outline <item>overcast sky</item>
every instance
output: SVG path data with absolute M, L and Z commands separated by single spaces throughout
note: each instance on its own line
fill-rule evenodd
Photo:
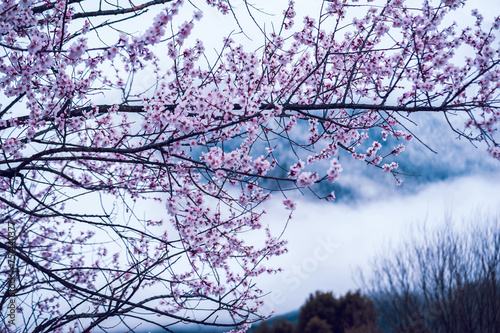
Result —
M 405 179 L 406 183 L 398 188 L 393 181 L 387 181 L 387 175 L 377 174 L 380 179 L 373 181 L 374 173 L 365 174 L 366 168 L 359 168 L 352 164 L 352 169 L 344 167 L 343 178 L 358 194 L 359 200 L 341 198 L 333 204 L 298 197 L 299 205 L 285 231 L 284 238 L 289 240 L 289 253 L 273 261 L 285 270 L 282 274 L 262 277 L 260 281 L 262 289 L 269 291 L 267 309 L 282 313 L 298 309 L 304 302 L 308 294 L 316 290 L 333 291 L 339 295 L 359 287 L 352 279 L 353 271 L 359 267 L 366 270 L 370 258 L 389 241 L 397 243 L 411 224 L 426 222 L 429 226 L 442 223 L 446 214 L 450 215 L 458 222 L 476 217 L 480 214 L 491 215 L 500 213 L 500 164 L 485 153 L 483 147 L 475 148 L 468 142 L 457 140 L 442 121 L 423 117 L 422 121 L 428 125 L 415 128 L 421 139 L 437 151 L 437 156 L 415 142 L 408 149 L 400 164 L 407 167 L 414 167 L 421 176 L 414 179 Z M 214 42 L 214 48 L 206 47 L 209 51 L 221 44 L 219 37 L 239 28 L 218 24 L 219 15 L 208 9 L 204 15 L 205 24 L 198 26 L 194 33 L 195 37 L 203 36 L 204 43 Z M 500 13 L 500 2 L 484 1 L 470 1 L 465 9 L 455 17 L 459 24 L 465 24 L 471 9 L 477 8 L 484 13 L 486 23 Z M 272 21 L 279 21 L 280 10 L 287 1 L 253 1 L 257 7 L 279 15 L 260 15 L 254 11 L 257 21 L 269 32 L 272 28 Z M 268 213 L 264 220 L 278 233 L 283 226 L 288 213 L 280 205 L 281 197 L 277 195 L 267 206 Z M 248 47 L 261 44 L 256 26 L 239 6 L 239 23 L 251 40 L 239 34 L 238 40 Z M 297 1 L 296 10 L 299 17 L 318 12 L 321 0 Z M 296 19 L 298 24 L 302 24 L 302 19 Z
M 346 203 L 330 204 L 301 200 L 285 233 L 285 238 L 289 240 L 289 253 L 279 258 L 279 264 L 284 270 L 283 274 L 263 278 L 261 284 L 262 289 L 272 291 L 268 298 L 268 308 L 280 314 L 297 309 L 302 305 L 308 295 L 316 290 L 331 291 L 339 295 L 361 286 L 352 279 L 357 267 L 366 270 L 369 260 L 389 242 L 395 243 L 406 234 L 410 225 L 426 222 L 429 226 L 442 224 L 446 215 L 451 215 L 458 224 L 482 214 L 487 216 L 499 213 L 500 201 L 500 172 L 481 175 L 459 177 L 449 180 L 432 182 L 415 193 L 395 193 L 391 191 L 385 196 L 384 189 L 380 189 L 380 199 L 369 200 L 353 205 Z M 266 219 L 272 224 L 283 219 L 284 212 L 271 203 L 269 213 Z
M 407 179 L 402 187 L 397 187 L 387 174 L 369 172 L 361 163 L 345 166 L 339 183 L 350 188 L 352 195 L 339 196 L 336 203 L 319 202 L 297 195 L 298 207 L 282 236 L 289 241 L 289 253 L 270 262 L 285 269 L 282 274 L 259 277 L 260 288 L 268 292 L 266 309 L 282 313 L 298 309 L 304 302 L 308 295 L 316 290 L 331 291 L 339 295 L 359 287 L 352 278 L 355 268 L 366 269 L 369 261 L 382 246 L 390 241 L 397 242 L 411 223 L 440 224 L 447 213 L 458 221 L 471 218 L 479 214 L 498 214 L 500 205 L 500 164 L 485 153 L 483 147 L 475 148 L 467 142 L 456 140 L 450 130 L 439 121 L 422 119 L 426 125 L 415 129 L 424 141 L 439 153 L 435 155 L 415 142 L 409 147 L 400 161 L 401 167 L 414 167 L 422 177 Z M 194 28 L 193 37 L 203 40 L 210 59 L 222 45 L 222 38 L 239 29 L 229 16 L 221 23 L 219 14 L 203 5 L 204 20 Z M 248 38 L 241 34 L 234 34 L 235 38 L 251 50 L 262 44 L 263 39 L 254 23 L 241 6 L 236 10 L 240 24 Z M 269 31 L 273 28 L 273 21 L 279 22 L 285 0 L 257 0 L 255 6 L 277 16 L 253 12 L 260 26 Z M 278 194 L 266 205 L 267 214 L 263 220 L 277 235 L 283 229 L 288 213 L 281 204 L 283 197 Z M 296 9 L 298 16 L 317 13 L 321 0 L 297 1 Z M 478 7 L 488 14 L 500 14 L 500 2 L 485 1 L 471 1 L 469 8 Z M 154 77 L 145 75 L 138 79 L 145 87 L 154 83 Z M 103 101 L 107 102 L 109 95 L 103 97 Z M 467 21 L 460 17 L 460 22 Z M 485 15 L 486 21 L 491 18 Z M 230 20 L 234 25 L 227 24 Z

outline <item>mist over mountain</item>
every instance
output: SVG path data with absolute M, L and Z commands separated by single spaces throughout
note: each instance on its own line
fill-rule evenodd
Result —
M 389 156 L 380 164 L 395 162 L 399 163 L 398 176 L 403 182 L 402 186 L 397 186 L 397 182 L 391 173 L 384 173 L 381 169 L 368 164 L 364 161 L 354 160 L 346 151 L 339 151 L 339 159 L 343 169 L 338 180 L 333 184 L 323 181 L 312 188 L 318 196 L 327 196 L 333 189 L 339 202 L 353 202 L 372 199 L 384 195 L 415 193 L 431 183 L 455 179 L 463 176 L 497 174 L 500 172 L 500 163 L 489 155 L 486 151 L 487 147 L 483 144 L 478 144 L 462 138 L 452 130 L 445 118 L 435 114 L 413 114 L 409 120 L 402 119 L 402 124 L 416 136 L 412 141 L 408 142 L 390 137 L 383 144 L 382 155 L 388 154 L 392 148 L 401 144 L 405 144 L 405 150 L 397 156 Z M 286 177 L 290 166 L 297 162 L 297 156 L 295 151 L 284 143 L 274 142 L 274 157 L 281 163 L 274 172 L 281 173 L 280 177 Z M 380 128 L 368 131 L 370 138 L 360 146 L 356 147 L 356 151 L 362 153 L 372 144 L 373 140 L 380 138 Z M 329 159 L 312 167 L 307 165 L 304 171 L 314 171 L 323 174 L 329 168 Z M 296 132 L 297 140 L 304 141 L 308 130 L 307 126 L 302 126 L 301 130 Z M 453 124 L 458 130 L 463 130 L 463 122 L 458 115 Z M 302 194 L 307 198 L 317 198 L 311 191 L 303 189 Z M 267 186 L 278 189 L 274 182 L 268 182 Z M 308 160 L 306 155 L 298 157 L 304 161 Z

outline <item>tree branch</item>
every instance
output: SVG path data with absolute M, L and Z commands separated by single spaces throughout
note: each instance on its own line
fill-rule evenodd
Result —
M 481 105 L 473 105 L 465 103 L 449 105 L 451 104 L 436 106 L 414 106 L 382 105 L 363 104 L 351 103 L 339 103 L 317 104 L 306 105 L 290 103 L 281 105 L 284 111 L 304 111 L 327 110 L 345 109 L 358 110 L 387 111 L 392 111 L 413 113 L 418 112 L 438 112 L 459 111 L 468 112 L 470 108 L 479 107 Z M 30 116 L 22 116 L 7 120 L 7 125 L 0 126 L 0 130 L 12 127 L 18 126 L 29 120 Z M 117 112 L 130 113 L 144 113 L 143 106 L 137 105 L 119 105 Z M 73 109 L 68 117 L 78 117 L 83 116 L 85 112 L 91 111 L 95 108 L 89 106 Z M 107 114 L 113 105 L 97 105 L 97 114 Z M 280 105 L 273 103 L 261 104 L 258 110 L 268 110 L 276 108 Z M 164 105 L 165 110 L 173 111 L 178 106 L 175 104 Z M 233 110 L 242 110 L 244 107 L 239 104 L 233 104 Z M 44 121 L 54 121 L 56 117 L 44 117 Z M 193 113 L 192 116 L 199 116 L 199 114 Z M 500 107 L 487 106 L 491 108 L 500 108 Z
M 72 16 L 72 19 L 76 19 L 83 18 L 114 15 L 119 15 L 136 12 L 142 10 L 146 9 L 149 7 L 156 5 L 168 3 L 173 0 L 153 0 L 146 3 L 132 7 L 128 8 L 109 10 L 101 10 L 83 13 L 77 13 Z

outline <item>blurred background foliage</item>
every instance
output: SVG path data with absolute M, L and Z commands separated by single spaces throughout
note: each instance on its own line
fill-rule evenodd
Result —
M 299 311 L 275 318 L 249 331 L 256 333 L 372 333 L 380 332 L 399 333 L 421 333 L 450 332 L 491 333 L 500 332 L 500 216 L 482 217 L 479 214 L 473 218 L 460 224 L 450 218 L 445 219 L 442 225 L 430 229 L 423 224 L 409 230 L 408 235 L 397 245 L 389 246 L 372 258 L 370 270 L 358 274 L 363 289 L 337 297 L 331 292 L 318 291 L 310 296 Z

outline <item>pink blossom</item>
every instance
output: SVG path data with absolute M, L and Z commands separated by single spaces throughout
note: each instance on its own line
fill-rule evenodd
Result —
M 87 42 L 85 38 L 79 38 L 78 41 L 72 44 L 69 49 L 68 58 L 75 60 L 79 59 L 85 52 L 87 48 Z
M 294 200 L 289 199 L 285 199 L 283 202 L 283 205 L 284 203 L 286 209 L 288 210 L 292 210 L 292 211 L 296 209 L 296 204 Z
M 382 167 L 383 171 L 385 172 L 389 172 L 393 170 L 398 168 L 398 163 L 394 162 L 393 162 L 389 164 L 384 164 Z
M 395 155 L 396 156 L 400 153 L 405 150 L 405 146 L 402 144 L 399 145 L 392 150 L 391 154 Z
M 262 203 L 277 194 L 285 197 L 284 208 L 293 211 L 297 203 L 284 195 L 293 190 L 317 191 L 321 181 L 336 182 L 343 176 L 342 157 L 360 166 L 390 172 L 400 186 L 398 163 L 385 160 L 402 153 L 413 138 L 407 120 L 418 122 L 417 113 L 424 112 L 430 116 L 460 114 L 466 127 L 453 123 L 458 136 L 483 143 L 492 157 L 500 159 L 498 137 L 500 76 L 497 31 L 500 18 L 490 19 L 477 10 L 472 13 L 472 26 L 450 23 L 456 15 L 471 15 L 460 0 L 443 0 L 440 6 L 418 5 L 402 0 L 381 2 L 336 0 L 326 1 L 319 14 L 302 19 L 292 0 L 283 3 L 282 16 L 272 29 L 255 30 L 263 34 L 250 43 L 238 32 L 225 37 L 214 52 L 212 42 L 188 37 L 208 26 L 199 11 L 189 18 L 192 8 L 189 1 L 175 0 L 165 2 L 145 1 L 136 5 L 125 0 L 120 6 L 99 7 L 100 2 L 86 1 L 85 8 L 67 1 L 5 1 L 0 4 L 0 91 L 3 97 L 0 115 L 0 216 L 12 218 L 20 251 L 37 263 L 23 268 L 23 292 L 37 316 L 26 317 L 26 325 L 36 330 L 37 323 L 62 323 L 56 332 L 75 332 L 87 329 L 85 321 L 77 322 L 79 314 L 115 313 L 118 321 L 129 316 L 118 308 L 128 298 L 161 316 L 177 315 L 182 322 L 186 313 L 199 303 L 215 317 L 228 312 L 241 328 L 265 308 L 255 277 L 281 271 L 263 259 L 286 254 L 286 241 L 271 232 Z M 233 9 L 226 0 L 205 0 L 222 24 L 240 22 L 229 14 Z M 63 304 L 81 304 L 70 314 L 57 307 Z M 149 22 L 143 14 L 156 8 L 156 16 Z M 149 298 L 151 290 L 160 290 L 159 299 Z M 335 192 L 317 197 L 334 201 Z
M 304 187 L 313 185 L 318 179 L 319 177 L 317 173 L 306 172 L 302 172 L 297 179 L 297 181 L 299 185 Z

